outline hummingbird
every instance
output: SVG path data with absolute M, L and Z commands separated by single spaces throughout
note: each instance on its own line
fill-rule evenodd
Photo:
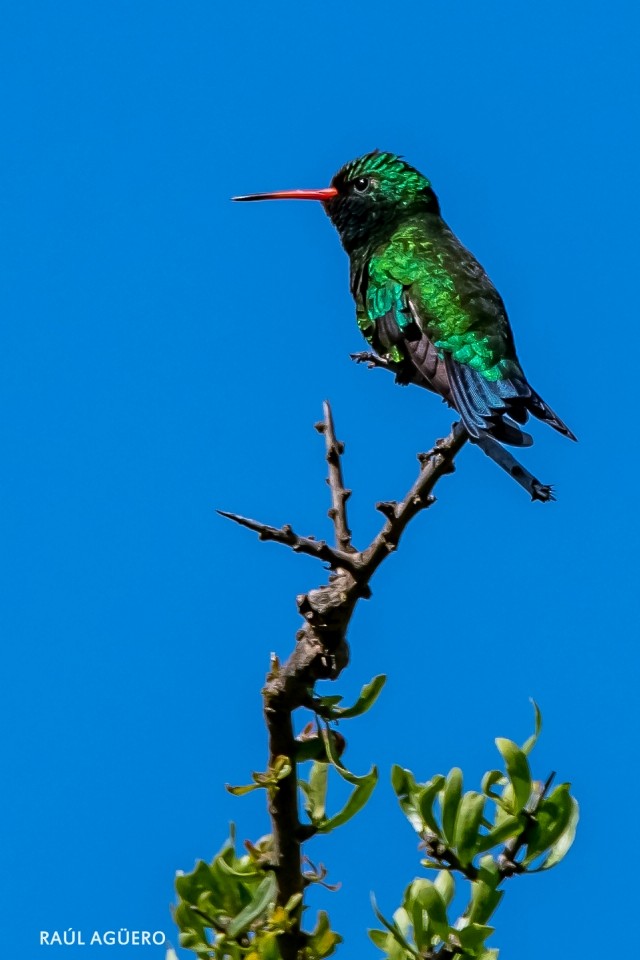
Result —
M 369 360 L 392 371 L 400 384 L 414 384 L 436 393 L 457 412 L 469 438 L 528 491 L 533 500 L 554 500 L 551 487 L 538 481 L 503 445 L 528 447 L 533 437 L 522 429 L 531 414 L 571 440 L 577 439 L 569 428 L 529 384 L 516 353 L 513 334 L 503 300 L 478 260 L 466 249 L 441 216 L 440 204 L 429 179 L 396 154 L 376 150 L 347 163 L 336 173 L 328 187 L 314 190 L 290 190 L 233 197 L 238 201 L 287 199 L 319 201 L 336 229 L 350 261 L 350 289 L 355 302 L 357 325 L 374 353 L 354 354 L 354 360 Z

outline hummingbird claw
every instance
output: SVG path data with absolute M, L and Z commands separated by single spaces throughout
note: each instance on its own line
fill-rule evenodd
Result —
M 357 363 L 361 363 L 369 361 L 372 355 L 364 350 L 359 352 L 353 353 L 350 354 L 350 358 Z
M 538 481 L 534 481 L 531 490 L 531 497 L 532 501 L 549 502 L 555 502 L 556 498 L 553 492 L 553 487 L 550 485 L 543 484 Z

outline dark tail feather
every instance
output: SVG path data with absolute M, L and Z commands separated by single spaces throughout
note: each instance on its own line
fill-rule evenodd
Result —
M 478 440 L 483 436 L 490 436 L 503 443 L 520 447 L 530 446 L 533 441 L 530 435 L 519 429 L 517 421 L 524 423 L 528 417 L 527 411 L 522 405 L 529 400 L 530 392 L 527 384 L 508 380 L 504 381 L 488 381 L 466 364 L 459 364 L 447 355 L 446 367 L 455 405 L 472 440 Z
M 516 446 L 529 446 L 532 441 L 529 435 L 520 430 L 517 425 L 526 423 L 529 413 L 546 423 L 568 438 L 576 440 L 575 436 L 565 424 L 530 386 L 522 374 L 491 382 L 467 364 L 457 362 L 450 354 L 445 354 L 445 366 L 454 404 L 460 413 L 464 424 L 471 438 L 475 440 L 485 434 L 501 442 Z
M 487 428 L 484 434 L 489 436 L 500 442 L 519 447 L 530 447 L 533 443 L 533 439 L 531 435 L 520 429 L 518 425 L 507 414 L 500 417 L 496 417 L 487 421 Z
M 483 436 L 490 436 L 503 443 L 521 447 L 531 445 L 533 439 L 519 428 L 517 424 L 526 422 L 528 416 L 526 406 L 532 394 L 526 382 L 514 379 L 490 381 L 468 365 L 456 362 L 450 354 L 445 354 L 445 365 L 454 403 L 471 438 L 476 441 Z
M 560 433 L 573 441 L 577 441 L 577 437 L 573 433 L 567 426 L 547 404 L 542 399 L 534 390 L 531 390 L 531 397 L 527 405 L 529 410 L 535 417 L 549 425 Z
M 491 436 L 484 434 L 476 439 L 472 438 L 472 442 L 479 446 L 481 450 L 523 487 L 529 494 L 532 500 L 538 500 L 542 502 L 546 502 L 555 500 L 551 486 L 543 484 L 538 480 L 515 459 L 512 454 L 503 447 Z

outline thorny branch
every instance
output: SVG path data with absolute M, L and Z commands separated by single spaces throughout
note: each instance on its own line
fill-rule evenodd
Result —
M 285 905 L 292 895 L 301 893 L 305 884 L 302 867 L 301 844 L 313 834 L 314 828 L 300 823 L 292 714 L 295 709 L 310 704 L 310 689 L 319 679 L 336 679 L 347 664 L 349 657 L 346 633 L 358 599 L 371 596 L 369 581 L 384 559 L 396 549 L 402 534 L 412 518 L 435 503 L 433 489 L 440 478 L 454 470 L 454 460 L 468 436 L 460 424 L 454 424 L 450 434 L 427 453 L 419 455 L 420 467 L 418 476 L 403 500 L 378 503 L 376 507 L 385 516 L 385 522 L 369 546 L 359 552 L 353 547 L 347 519 L 346 503 L 351 491 L 344 486 L 341 459 L 344 447 L 336 438 L 331 408 L 325 401 L 323 420 L 315 426 L 324 437 L 331 502 L 329 514 L 333 524 L 335 545 L 296 534 L 289 524 L 279 528 L 219 510 L 221 515 L 258 533 L 260 539 L 282 543 L 294 551 L 317 557 L 328 564 L 330 571 L 328 582 L 297 597 L 297 605 L 304 622 L 296 637 L 296 648 L 283 666 L 274 659 L 263 690 L 264 713 L 269 737 L 269 766 L 280 756 L 286 756 L 291 762 L 292 772 L 280 782 L 269 802 L 273 839 L 272 867 L 276 875 L 279 904 Z M 290 931 L 278 938 L 283 960 L 295 960 L 305 941 L 298 920 Z
M 345 488 L 343 480 L 341 458 L 345 446 L 336 439 L 332 413 L 329 403 L 325 401 L 323 405 L 324 420 L 316 424 L 316 429 L 325 436 L 326 452 L 326 458 L 329 468 L 329 474 L 327 480 L 331 493 L 332 505 L 327 515 L 332 519 L 334 527 L 336 546 L 350 553 L 356 552 L 351 543 L 351 532 L 349 528 L 347 518 L 346 503 L 351 494 L 351 490 Z
M 295 533 L 288 523 L 279 528 L 273 527 L 239 515 L 219 510 L 220 515 L 258 533 L 261 540 L 277 542 L 289 546 L 295 552 L 303 553 L 329 563 L 332 568 L 340 565 L 347 569 L 352 569 L 352 558 L 348 553 L 329 546 L 325 541 L 317 540 L 312 536 L 304 537 Z

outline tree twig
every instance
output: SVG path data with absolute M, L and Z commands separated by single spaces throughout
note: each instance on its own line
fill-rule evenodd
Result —
M 364 590 L 363 596 L 367 596 L 369 581 L 386 556 L 395 550 L 402 534 L 411 520 L 434 503 L 433 489 L 441 477 L 455 471 L 454 458 L 469 438 L 461 423 L 455 423 L 448 437 L 437 441 L 433 449 L 417 455 L 421 465 L 418 477 L 402 501 L 377 502 L 376 507 L 386 518 L 386 522 L 369 546 L 362 551 L 353 549 L 346 513 L 346 501 L 352 492 L 344 487 L 340 457 L 344 446 L 336 440 L 330 405 L 325 402 L 325 419 L 315 426 L 325 437 L 329 467 L 328 483 L 331 489 L 332 505 L 328 514 L 332 518 L 337 546 L 333 547 L 313 536 L 303 537 L 295 533 L 290 525 L 286 524 L 279 528 L 229 512 L 217 510 L 220 515 L 258 533 L 260 540 L 270 540 L 290 547 L 295 552 L 301 552 L 327 562 L 333 570 L 345 570 L 351 573 L 355 582 Z
M 465 876 L 470 881 L 477 879 L 478 874 L 478 870 L 472 863 L 465 865 L 462 864 L 454 851 L 441 842 L 439 838 L 434 834 L 426 831 L 423 835 L 423 847 L 429 859 L 437 861 L 441 865 L 442 869 L 448 869 L 459 872 Z
M 351 494 L 351 490 L 345 488 L 342 472 L 341 458 L 344 451 L 344 444 L 336 439 L 332 412 L 329 404 L 327 400 L 323 404 L 324 419 L 316 425 L 316 429 L 325 436 L 326 458 L 328 465 L 328 475 L 327 482 L 331 491 L 332 505 L 328 513 L 333 522 L 336 546 L 343 551 L 352 553 L 356 552 L 351 543 L 351 531 L 348 525 L 346 503 Z
M 447 439 L 437 441 L 435 447 L 427 453 L 418 455 L 421 465 L 420 474 L 402 502 L 396 505 L 392 502 L 378 503 L 377 508 L 388 518 L 384 526 L 368 548 L 360 556 L 360 574 L 370 578 L 387 555 L 396 549 L 401 536 L 410 521 L 421 511 L 431 506 L 435 501 L 432 491 L 439 479 L 443 476 L 455 471 L 454 458 L 468 439 L 468 435 L 461 423 L 455 423 Z
M 273 541 L 289 546 L 293 551 L 315 557 L 328 563 L 332 569 L 341 567 L 351 570 L 353 558 L 345 551 L 330 547 L 324 540 L 317 540 L 313 537 L 304 537 L 296 534 L 288 523 L 279 528 L 235 514 L 217 509 L 217 514 L 258 533 L 260 539 L 266 541 Z

